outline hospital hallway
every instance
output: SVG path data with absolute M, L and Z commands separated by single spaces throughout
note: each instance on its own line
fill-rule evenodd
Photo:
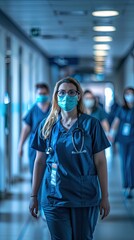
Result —
M 101 151 L 109 145 L 107 139 L 112 142 L 117 142 L 116 148 L 111 147 L 105 150 L 107 155 L 109 197 L 111 209 L 110 213 L 103 221 L 99 215 L 93 240 L 134 240 L 134 125 L 134 0 L 89 0 L 0 0 L 0 240 L 51 240 L 46 221 L 41 215 L 36 219 L 32 217 L 29 211 L 29 204 L 30 196 L 36 195 L 36 190 L 31 192 L 31 177 L 33 173 L 34 163 L 36 156 L 36 150 L 39 151 L 39 156 L 44 154 L 39 160 L 44 160 L 40 162 L 45 165 L 45 153 L 47 154 L 48 165 L 47 169 L 49 173 L 46 177 L 43 190 L 48 193 L 44 195 L 48 200 L 54 196 L 54 204 L 71 204 L 68 206 L 87 206 L 98 201 L 98 189 L 96 173 L 92 159 L 94 154 L 103 196 L 107 196 L 107 182 L 105 176 L 106 170 Z M 127 198 L 122 186 L 121 157 L 124 161 L 125 187 L 133 188 L 131 197 Z M 77 229 L 74 234 L 81 236 L 86 230 L 79 234 L 79 230 L 86 225 L 84 221 L 87 216 L 79 217 L 75 217 Z M 90 216 L 89 221 L 93 223 L 91 213 L 96 220 L 96 211 L 89 211 Z M 70 232 L 62 227 L 63 233 L 69 232 L 63 238 L 68 238 Z M 109 207 L 106 200 L 103 205 L 107 211 Z M 82 218 L 82 225 L 79 229 L 79 222 Z M 118 144 L 122 145 L 120 152 Z M 58 234 L 62 234 L 57 227 Z
M 30 190 L 30 177 L 28 171 L 22 175 L 22 179 L 20 183 L 15 183 L 11 186 L 10 191 L 8 198 L 1 201 L 0 210 L 0 218 L 1 240 L 33 240 L 37 239 L 44 240 L 50 240 L 50 236 L 47 227 L 46 221 L 42 220 L 41 217 L 37 220 L 31 217 L 28 209 Z M 121 182 L 120 159 L 119 154 L 115 153 L 112 158 L 112 148 L 106 150 L 107 162 L 108 162 L 109 184 L 109 196 L 111 208 L 110 215 L 106 219 L 102 221 L 98 218 L 98 223 L 95 232 L 94 236 L 94 240 L 133 240 L 134 234 L 134 191 L 132 199 L 126 199 L 124 196 L 123 191 L 121 187 Z

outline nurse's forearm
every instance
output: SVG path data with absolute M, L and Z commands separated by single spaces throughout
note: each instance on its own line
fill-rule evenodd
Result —
M 36 157 L 34 165 L 33 177 L 32 182 L 32 191 L 31 196 L 35 196 L 37 195 L 41 184 L 45 169 L 45 161 L 44 157 L 42 158 L 40 158 Z
M 30 126 L 26 124 L 25 124 L 21 132 L 20 141 L 19 142 L 19 146 L 21 146 L 22 147 L 25 141 L 29 135 L 31 130 Z
M 103 162 L 100 162 L 100 163 L 97 169 L 99 181 L 100 182 L 100 186 L 101 190 L 102 198 L 104 198 L 108 197 L 108 184 L 107 173 L 107 169 L 106 162 L 103 158 Z
M 100 152 L 94 155 L 94 159 L 97 171 L 98 177 L 100 184 L 101 191 L 102 195 L 102 198 L 108 197 L 108 183 L 107 168 L 106 159 L 104 151 L 103 151 L 101 152 Z
M 109 132 L 110 127 L 108 122 L 105 118 L 101 123 L 103 128 L 105 132 L 105 133 Z

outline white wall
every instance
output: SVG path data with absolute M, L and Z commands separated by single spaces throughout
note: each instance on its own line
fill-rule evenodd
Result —
M 4 82 L 5 76 L 5 56 L 4 58 L 5 51 L 4 53 L 5 48 L 5 44 L 4 39 L 5 33 L 4 29 L 0 26 L 0 92 L 1 90 L 0 99 L 0 192 L 4 192 L 6 188 L 6 173 L 5 168 L 6 170 L 6 166 L 5 146 L 5 139 L 4 122 L 4 106 L 3 102 L 4 98 L 5 80 Z
M 35 89 L 35 82 L 44 82 L 49 83 L 50 75 L 49 65 L 47 59 L 44 58 L 42 54 L 36 51 L 32 48 L 28 46 L 14 35 L 0 26 L 0 84 L 0 88 L 1 92 L 0 97 L 0 152 L 1 159 L 0 176 L 0 192 L 5 192 L 6 188 L 6 178 L 7 166 L 6 162 L 5 139 L 5 135 L 4 126 L 5 120 L 3 111 L 4 107 L 3 101 L 5 92 L 5 52 L 5 47 L 6 39 L 7 34 L 11 39 L 11 112 L 12 110 L 11 123 L 12 132 L 11 141 L 11 179 L 13 179 L 20 176 L 19 160 L 18 153 L 18 145 L 20 134 L 20 128 L 21 122 L 20 124 L 19 93 L 19 47 L 22 46 L 22 90 L 21 88 L 22 94 L 22 117 L 27 113 L 29 105 L 35 101 L 34 95 Z M 28 165 L 27 141 L 24 148 L 24 156 L 22 161 L 23 166 Z M 30 53 L 32 56 L 32 62 L 31 64 L 32 68 L 30 71 Z
M 11 101 L 12 99 L 11 105 L 12 111 L 11 109 L 12 114 L 12 118 L 11 122 L 12 126 L 11 125 L 12 130 L 11 143 L 11 147 L 12 151 L 11 152 L 12 156 L 11 161 L 12 161 L 11 168 L 12 176 L 18 175 L 19 173 L 19 167 L 18 150 L 17 152 L 18 146 L 19 130 L 20 126 L 19 119 L 19 80 L 18 82 L 19 76 L 19 65 L 18 56 L 19 50 L 18 52 L 19 46 L 19 44 L 17 40 L 14 36 L 11 35 L 12 42 L 11 43 L 11 49 L 12 47 L 11 56 L 11 65 L 12 69 L 11 78 Z

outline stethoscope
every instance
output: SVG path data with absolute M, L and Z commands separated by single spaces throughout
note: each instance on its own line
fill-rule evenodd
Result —
M 79 123 L 78 126 L 78 127 L 73 130 L 72 133 L 72 140 L 73 146 L 75 151 L 72 151 L 72 154 L 78 154 L 84 153 L 88 152 L 84 149 L 83 151 L 84 143 L 84 130 L 83 129 L 79 127 Z M 75 139 L 74 141 L 75 137 L 75 133 L 76 134 L 79 133 L 80 135 L 81 141 L 81 145 L 79 149 L 77 147 L 75 143 Z
M 79 117 L 78 115 L 77 122 L 77 126 L 72 132 L 72 142 L 74 149 L 72 152 L 72 154 L 78 154 L 85 153 L 87 152 L 84 148 L 83 150 L 84 144 L 84 131 L 83 129 L 79 127 Z M 48 140 L 48 146 L 46 150 L 46 154 L 49 155 L 51 155 L 54 151 L 54 150 L 51 145 L 52 135 L 53 129 L 56 123 L 55 123 L 52 128 L 49 139 Z M 81 145 L 79 149 L 78 148 L 76 145 L 75 140 L 75 135 L 79 133 L 80 135 L 81 141 Z M 58 139 L 58 135 L 59 131 L 57 131 L 57 136 L 55 136 L 55 141 L 56 143 Z

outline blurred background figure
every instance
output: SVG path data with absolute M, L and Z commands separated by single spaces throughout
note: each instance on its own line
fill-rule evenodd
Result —
M 98 106 L 104 108 L 104 106 L 102 102 L 101 101 L 100 96 L 95 96 L 96 98 L 96 102 Z
M 134 189 L 134 88 L 130 87 L 126 87 L 124 91 L 123 96 L 123 101 L 124 101 L 123 105 L 119 108 L 115 118 L 112 124 L 110 132 L 109 140 L 114 141 L 114 139 L 116 135 L 117 129 L 118 131 L 117 140 L 119 143 L 121 159 L 122 173 L 122 181 L 123 187 L 125 190 L 125 195 L 128 199 L 133 197 L 132 192 L 133 187 Z
M 110 126 L 111 126 L 116 115 L 120 107 L 120 103 L 119 105 L 117 97 L 114 97 L 114 99 L 113 103 L 110 108 L 110 112 L 108 114 L 108 121 Z M 116 142 L 117 144 L 117 139 L 118 131 L 116 131 L 116 134 L 112 142 L 112 147 L 113 153 L 117 153 L 118 149 L 117 150 L 117 146 Z
M 117 97 L 114 97 L 113 103 L 110 108 L 110 111 L 108 115 L 108 121 L 110 125 L 110 127 L 113 121 L 120 106 L 120 103 L 119 105 Z
M 36 155 L 36 150 L 35 150 L 30 147 L 33 137 L 38 126 L 41 121 L 45 118 L 46 118 L 49 112 L 50 108 L 50 97 L 49 95 L 50 93 L 48 85 L 44 83 L 37 83 L 35 87 L 36 95 L 36 102 L 28 112 L 24 118 L 23 119 L 24 123 L 24 127 L 22 129 L 20 137 L 18 152 L 20 157 L 24 156 L 23 155 L 23 146 L 27 138 L 29 137 L 28 157 L 29 159 L 29 167 L 31 175 L 31 180 L 32 178 L 33 172 L 34 162 Z
M 103 128 L 106 134 L 109 132 L 109 124 L 107 118 L 107 114 L 104 109 L 100 106 L 98 104 L 98 100 L 97 100 L 95 95 L 89 90 L 85 90 L 84 93 L 83 99 L 86 112 L 88 114 L 96 118 L 100 121 Z

